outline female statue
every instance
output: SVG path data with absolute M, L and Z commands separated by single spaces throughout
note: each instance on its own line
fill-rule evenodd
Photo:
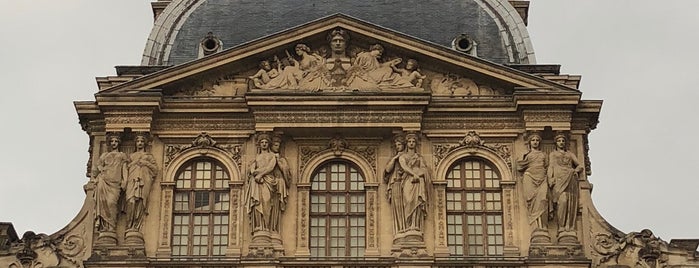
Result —
M 576 237 L 575 230 L 577 213 L 579 201 L 579 192 L 578 175 L 583 169 L 574 154 L 567 150 L 567 138 L 563 135 L 556 135 L 555 140 L 556 149 L 549 154 L 549 164 L 547 172 L 548 180 L 551 191 L 551 195 L 552 209 L 555 213 L 558 225 L 559 241 L 563 238 L 568 237 Z
M 128 159 L 125 153 L 119 151 L 121 139 L 117 134 L 111 134 L 107 136 L 107 140 L 109 147 L 109 152 L 102 153 L 93 169 L 93 177 L 96 181 L 96 186 L 94 191 L 95 207 L 95 214 L 97 222 L 97 228 L 100 233 L 100 239 L 104 234 L 113 238 L 113 242 L 116 243 L 116 235 L 115 233 L 118 209 L 117 205 L 126 177 L 128 170 L 127 164 Z
M 129 156 L 130 160 L 128 167 L 128 173 L 125 190 L 125 201 L 124 210 L 126 214 L 126 220 L 127 224 L 126 228 L 127 232 L 139 232 L 145 214 L 148 197 L 150 190 L 158 169 L 154 156 L 146 150 L 147 139 L 145 134 L 138 134 L 135 139 L 135 152 Z
M 517 162 L 519 171 L 524 173 L 522 181 L 527 208 L 529 225 L 534 227 L 535 232 L 539 231 L 548 237 L 548 231 L 546 231 L 548 224 L 548 184 L 546 176 L 547 161 L 546 156 L 540 149 L 541 137 L 537 134 L 532 134 L 528 139 L 529 151 L 523 155 L 523 159 Z
M 288 182 L 290 173 L 285 159 L 280 166 L 279 156 L 270 150 L 270 144 L 271 140 L 268 134 L 261 134 L 258 138 L 258 144 L 260 151 L 255 158 L 255 161 L 250 165 L 249 170 L 245 203 L 250 219 L 253 234 L 259 231 L 269 231 L 274 233 L 278 233 L 281 214 L 284 210 L 284 208 L 288 194 Z
M 388 163 L 386 168 L 384 181 L 388 183 L 388 193 L 391 204 L 391 210 L 394 217 L 394 231 L 398 240 L 403 237 L 411 234 L 405 234 L 410 232 L 419 234 L 421 240 L 427 210 L 428 194 L 428 189 L 430 181 L 430 176 L 427 164 L 424 159 L 416 150 L 418 139 L 417 135 L 413 134 L 407 134 L 405 140 L 401 137 L 395 139 L 397 154 Z

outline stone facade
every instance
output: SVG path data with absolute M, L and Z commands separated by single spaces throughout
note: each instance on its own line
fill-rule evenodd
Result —
M 661 240 L 648 230 L 625 234 L 608 224 L 592 205 L 587 135 L 596 127 L 602 102 L 581 99 L 577 76 L 560 75 L 548 66 L 504 66 L 342 15 L 334 15 L 172 67 L 120 67 L 121 77 L 98 79 L 100 87 L 93 101 L 74 102 L 82 126 L 90 138 L 85 204 L 77 216 L 63 230 L 51 235 L 28 232 L 19 238 L 10 224 L 0 223 L 0 267 L 699 267 L 695 252 L 699 240 Z M 158 2 L 154 7 L 160 17 L 181 6 Z M 513 1 L 522 15 L 523 1 Z M 506 1 L 482 1 L 507 5 Z

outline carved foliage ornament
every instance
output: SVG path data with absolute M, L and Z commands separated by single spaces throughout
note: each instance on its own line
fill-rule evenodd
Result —
M 182 153 L 186 150 L 193 148 L 216 148 L 225 151 L 228 156 L 235 161 L 239 168 L 241 167 L 242 163 L 242 156 L 241 154 L 242 146 L 240 145 L 227 144 L 223 145 L 217 143 L 212 137 L 205 132 L 203 132 L 194 139 L 190 145 L 167 145 L 165 151 L 165 166 L 168 167 L 173 159 L 177 156 Z
M 371 166 L 373 171 L 376 172 L 376 163 L 377 157 L 376 152 L 377 150 L 375 146 L 360 145 L 360 146 L 350 145 L 346 140 L 340 136 L 336 136 L 332 139 L 331 139 L 326 147 L 320 146 L 300 146 L 299 149 L 300 169 L 302 174 L 305 169 L 307 164 L 314 156 L 331 150 L 335 156 L 341 156 L 344 151 L 351 151 L 364 158 Z
M 625 235 L 612 235 L 604 233 L 599 233 L 595 235 L 592 247 L 595 251 L 595 255 L 600 256 L 600 264 L 610 264 L 626 265 L 630 267 L 664 267 L 668 261 L 668 256 L 666 253 L 668 249 L 668 244 L 664 241 L 654 236 L 650 230 L 646 229 L 639 232 L 631 232 Z
M 458 149 L 465 148 L 480 148 L 494 153 L 501 157 L 510 168 L 512 167 L 511 151 L 510 146 L 503 144 L 486 144 L 481 138 L 479 134 L 475 131 L 469 131 L 458 144 L 437 144 L 433 145 L 433 149 L 435 158 L 434 166 L 438 166 L 445 157 L 450 153 Z

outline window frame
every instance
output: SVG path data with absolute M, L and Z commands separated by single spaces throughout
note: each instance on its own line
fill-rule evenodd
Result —
M 333 258 L 352 257 L 363 257 L 367 247 L 367 234 L 366 181 L 366 177 L 362 172 L 358 165 L 350 161 L 342 160 L 330 160 L 321 164 L 311 173 L 309 199 L 309 229 L 308 244 L 312 257 L 329 257 Z M 332 234 L 332 224 L 332 219 L 342 219 L 344 236 L 341 240 L 350 242 L 344 244 L 344 255 L 333 255 L 333 249 L 341 248 L 331 244 Z M 314 246 L 314 237 L 326 237 L 323 246 Z M 333 172 L 344 172 L 345 180 L 333 180 Z M 314 227 L 323 227 L 323 235 L 315 235 Z M 344 189 L 333 189 L 332 182 L 339 182 L 345 187 L 336 187 Z M 320 185 L 317 180 L 319 175 L 324 173 L 324 182 Z M 344 197 L 344 202 L 333 202 L 333 197 Z M 342 211 L 333 211 L 333 206 L 340 208 L 337 204 L 343 204 Z M 343 166 L 344 170 L 333 171 L 334 166 Z M 314 221 L 322 219 L 324 224 L 316 226 Z M 353 246 L 353 239 L 359 246 Z M 356 173 L 356 178 L 351 175 Z M 325 254 L 317 254 L 321 251 Z M 317 209 L 323 207 L 322 211 Z M 319 200 L 314 198 L 324 199 Z
M 172 203 L 171 250 L 173 257 L 224 257 L 229 243 L 230 210 L 232 203 L 229 184 L 231 179 L 230 173 L 224 164 L 215 159 L 206 157 L 197 157 L 187 161 L 180 166 L 175 173 L 174 180 L 175 184 Z M 201 250 L 201 240 L 206 240 L 205 255 L 200 251 L 195 254 L 195 249 Z M 197 207 L 205 199 L 199 198 L 206 193 L 206 206 Z M 207 232 L 197 234 L 194 230 L 198 227 Z M 189 179 L 184 175 L 189 171 Z M 183 246 L 186 253 L 180 252 Z M 201 188 L 196 184 L 201 181 Z M 204 186 L 208 180 L 208 188 Z M 200 244 L 194 245 L 198 239 Z M 199 168 L 201 163 L 204 169 Z M 182 216 L 186 221 L 182 221 Z M 181 242 L 184 237 L 185 242 Z M 181 198 L 185 197 L 186 201 Z M 176 243 L 179 238 L 180 242 Z
M 501 257 L 504 252 L 504 223 L 502 176 L 495 164 L 483 158 L 477 157 L 465 157 L 457 160 L 450 165 L 445 176 L 447 183 L 445 191 L 446 195 L 447 245 L 451 256 L 478 257 Z M 466 163 L 471 163 L 471 167 L 478 162 L 478 168 L 468 168 Z M 458 178 L 454 177 L 455 172 L 460 173 Z M 453 185 L 455 181 L 459 182 L 458 186 Z M 475 242 L 471 241 L 470 237 L 474 237 Z M 475 176 L 467 176 L 468 172 Z M 455 231 L 460 231 L 460 234 L 455 234 Z

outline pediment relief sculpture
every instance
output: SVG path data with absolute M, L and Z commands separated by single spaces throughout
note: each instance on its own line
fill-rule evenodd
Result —
M 367 47 L 350 46 L 350 36 L 349 32 L 338 27 L 327 34 L 327 45 L 322 45 L 314 48 L 304 43 L 298 43 L 293 48 L 293 53 L 286 49 L 283 55 L 275 55 L 269 59 L 261 59 L 259 64 L 260 68 L 253 74 L 249 76 L 251 89 L 286 90 L 321 91 L 387 90 L 392 89 L 421 88 L 426 76 L 422 74 L 417 60 L 385 53 L 384 45 L 378 44 L 372 44 Z
M 432 77 L 429 87 L 433 96 L 445 96 L 457 98 L 472 98 L 482 96 L 497 96 L 506 95 L 505 90 L 494 87 L 481 83 L 477 83 L 473 80 L 453 73 L 447 73 L 445 74 L 437 74 Z

